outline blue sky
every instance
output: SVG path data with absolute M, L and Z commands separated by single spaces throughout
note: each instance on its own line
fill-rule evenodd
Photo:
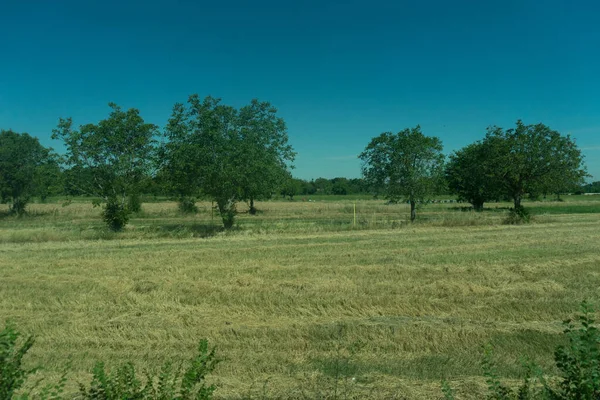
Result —
M 140 109 L 145 119 L 163 127 L 175 102 L 185 101 L 189 94 L 212 95 L 238 107 L 256 98 L 273 102 L 288 125 L 290 141 L 298 153 L 295 175 L 302 178 L 360 176 L 360 164 L 356 157 L 373 137 L 385 131 L 397 131 L 420 124 L 425 134 L 441 137 L 448 153 L 483 137 L 487 125 L 511 127 L 518 118 L 528 123 L 542 122 L 575 138 L 585 154 L 589 172 L 600 181 L 600 2 L 588 0 L 422 1 L 260 1 L 38 1 L 0 1 L 0 127 L 37 135 L 43 143 L 60 150 L 60 144 L 49 139 L 58 117 L 72 116 L 76 124 L 99 121 L 108 114 L 107 102 Z

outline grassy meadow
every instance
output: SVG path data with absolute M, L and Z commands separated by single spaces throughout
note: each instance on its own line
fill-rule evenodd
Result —
M 419 209 L 418 223 L 409 224 L 407 204 L 386 205 L 383 200 L 331 198 L 261 202 L 257 217 L 242 213 L 233 232 L 222 232 L 209 203 L 200 203 L 198 215 L 180 215 L 174 202 L 148 202 L 123 233 L 107 232 L 99 217 L 100 210 L 87 202 L 58 200 L 30 206 L 30 215 L 20 218 L 0 214 L 0 321 L 11 320 L 24 332 L 35 334 L 36 342 L 27 358 L 28 366 L 44 365 L 38 376 L 54 380 L 67 362 L 71 362 L 74 381 L 86 381 L 95 361 L 102 360 L 110 366 L 130 360 L 143 368 L 156 369 L 164 362 L 190 358 L 200 338 L 209 338 L 223 360 L 211 379 L 218 384 L 217 398 L 317 398 L 327 396 L 373 398 L 441 398 L 440 380 L 449 380 L 460 398 L 477 398 L 486 387 L 480 365 L 483 344 L 494 345 L 500 375 L 516 380 L 522 372 L 519 360 L 525 355 L 552 372 L 554 347 L 561 342 L 562 320 L 573 315 L 584 298 L 597 306 L 600 289 L 600 196 L 566 196 L 564 202 L 526 202 L 535 218 L 532 224 L 515 226 L 502 224 L 510 203 L 487 204 L 488 210 L 476 214 L 455 203 L 430 204 Z

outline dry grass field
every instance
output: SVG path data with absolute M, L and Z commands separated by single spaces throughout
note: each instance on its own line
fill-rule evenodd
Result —
M 489 342 L 495 347 L 500 375 L 514 380 L 521 375 L 520 360 L 524 355 L 552 371 L 552 351 L 561 340 L 562 320 L 574 313 L 584 298 L 596 305 L 600 288 L 600 197 L 568 199 L 564 202 L 528 203 L 536 216 L 533 224 L 516 226 L 502 225 L 508 204 L 492 204 L 485 213 L 462 212 L 457 204 L 432 204 L 421 209 L 418 224 L 407 224 L 408 210 L 405 204 L 385 205 L 383 201 L 357 200 L 357 226 L 353 225 L 353 201 L 259 202 L 259 216 L 240 215 L 234 232 L 222 233 L 208 203 L 201 203 L 198 216 L 181 216 L 173 202 L 147 203 L 123 233 L 115 234 L 104 230 L 96 209 L 86 202 L 35 204 L 26 218 L 0 217 L 0 321 L 13 320 L 22 331 L 34 334 L 37 340 L 26 362 L 45 367 L 38 374 L 53 380 L 70 359 L 74 381 L 85 381 L 95 361 L 102 360 L 111 366 L 130 360 L 144 368 L 155 369 L 165 361 L 190 358 L 200 338 L 209 338 L 223 360 L 211 379 L 218 384 L 218 398 L 315 398 L 327 396 L 373 398 L 439 398 L 442 378 L 451 382 L 461 398 L 475 398 L 485 388 L 481 370 L 482 346 Z

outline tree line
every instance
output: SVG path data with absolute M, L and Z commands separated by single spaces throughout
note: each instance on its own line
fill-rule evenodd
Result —
M 364 151 L 359 156 L 363 163 L 362 172 L 368 183 L 382 190 L 385 197 L 391 200 L 407 200 L 411 207 L 411 221 L 415 221 L 417 204 L 424 202 L 444 186 L 461 200 L 471 203 L 475 210 L 480 211 L 486 202 L 509 198 L 514 204 L 512 211 L 520 218 L 526 217 L 527 213 L 522 205 L 522 200 L 528 196 L 534 198 L 540 195 L 557 194 L 574 191 L 583 184 L 587 174 L 580 149 L 569 135 L 565 136 L 543 124 L 526 125 L 519 120 L 514 128 L 489 127 L 484 138 L 451 154 L 447 162 L 442 152 L 443 148 L 440 138 L 424 136 L 419 126 L 406 129 L 397 133 L 386 132 L 372 139 Z
M 515 128 L 505 129 L 494 126 L 488 128 L 484 138 L 445 157 L 441 139 L 424 135 L 419 126 L 405 129 L 397 133 L 385 132 L 371 140 L 359 157 L 362 162 L 362 178 L 320 178 L 309 181 L 293 178 L 291 172 L 296 153 L 289 143 L 286 124 L 270 103 L 254 99 L 247 105 L 237 108 L 224 104 L 220 99 L 212 97 L 201 98 L 195 93 L 183 103 L 175 103 L 166 125 L 162 128 L 144 121 L 138 109 L 124 110 L 110 102 L 110 115 L 98 122 L 75 126 L 71 118 L 61 118 L 51 137 L 62 141 L 66 150 L 62 156 L 41 145 L 36 137 L 7 130 L 0 131 L 0 200 L 10 205 L 9 211 L 22 216 L 32 196 L 43 198 L 56 194 L 92 196 L 96 205 L 102 205 L 102 217 L 111 229 L 118 231 L 126 225 L 132 213 L 140 210 L 140 196 L 144 194 L 163 194 L 177 199 L 182 212 L 194 212 L 196 199 L 207 198 L 215 203 L 225 228 L 232 228 L 240 201 L 248 203 L 250 214 L 256 213 L 255 202 L 279 195 L 292 199 L 296 195 L 329 194 L 340 195 L 366 193 L 381 196 L 391 201 L 407 201 L 411 206 L 411 220 L 415 220 L 417 207 L 435 195 L 451 193 L 480 211 L 488 201 L 512 199 L 516 213 L 524 210 L 521 204 L 523 198 L 577 191 L 593 191 L 599 187 L 598 182 L 585 186 L 584 180 L 587 176 L 581 153 L 572 139 L 542 124 L 528 125 L 518 120 Z

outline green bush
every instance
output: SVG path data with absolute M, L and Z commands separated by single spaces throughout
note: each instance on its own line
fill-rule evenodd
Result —
M 132 400 L 207 400 L 212 398 L 216 385 L 206 385 L 206 376 L 214 370 L 219 361 L 216 357 L 214 348 L 210 349 L 206 340 L 202 340 L 199 345 L 197 354 L 185 369 L 181 366 L 174 368 L 169 362 L 163 366 L 157 377 L 152 376 L 147 371 L 144 378 L 139 377 L 132 363 L 127 363 L 110 373 L 106 371 L 104 363 L 97 363 L 93 371 L 93 377 L 89 387 L 81 385 L 80 390 L 81 399 L 88 400 L 119 400 L 123 399 Z
M 581 313 L 573 320 L 564 321 L 565 327 L 564 332 L 568 339 L 568 344 L 557 348 L 555 352 L 555 361 L 561 375 L 559 383 L 555 389 L 546 384 L 546 390 L 550 399 L 600 399 L 600 333 L 595 324 L 592 307 L 587 303 L 583 303 Z
M 31 336 L 19 341 L 20 335 L 11 324 L 7 324 L 4 329 L 0 332 L 0 399 L 4 400 L 8 400 L 12 399 L 16 391 L 20 389 L 29 375 L 36 371 L 34 370 L 28 370 L 23 368 L 22 363 L 23 358 L 32 346 L 34 342 Z
M 129 220 L 130 213 L 127 207 L 126 207 L 121 204 L 116 200 L 111 199 L 105 204 L 104 209 L 102 215 L 103 219 L 111 230 L 117 232 L 122 230 L 128 222 Z
M 511 208 L 507 217 L 504 221 L 505 224 L 516 225 L 527 223 L 531 222 L 531 216 L 529 210 L 522 206 L 515 208 Z

